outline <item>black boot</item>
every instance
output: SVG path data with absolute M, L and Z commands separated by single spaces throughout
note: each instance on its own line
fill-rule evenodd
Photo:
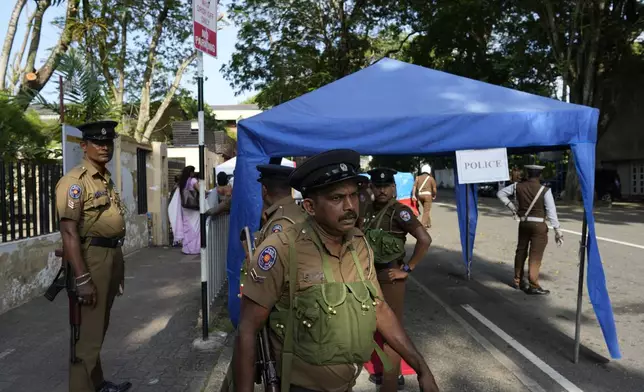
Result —
M 404 390 L 405 382 L 405 380 L 403 376 L 401 374 L 398 378 L 398 390 Z
M 377 385 L 381 385 L 382 383 L 382 373 L 374 373 L 376 374 L 371 374 L 369 378 L 369 381 Z
M 530 287 L 532 288 L 530 288 L 526 290 L 526 294 L 533 295 L 547 295 L 551 292 L 548 290 L 546 290 L 540 287 L 534 288 Z

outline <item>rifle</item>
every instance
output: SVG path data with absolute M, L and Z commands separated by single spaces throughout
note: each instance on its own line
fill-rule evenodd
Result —
M 70 362 L 75 363 L 79 362 L 76 356 L 76 344 L 80 336 L 81 310 L 76 289 L 75 280 L 69 262 L 62 260 L 60 268 L 54 280 L 44 295 L 46 299 L 53 302 L 58 293 L 65 287 L 67 290 L 69 305 L 70 339 Z M 63 257 L 63 249 L 56 249 L 54 254 L 58 257 Z
M 264 384 L 264 392 L 279 392 L 279 383 L 277 375 L 276 364 L 270 343 L 267 326 L 263 326 L 257 337 L 257 349 L 255 371 L 255 384 Z M 243 230 L 242 236 L 245 237 L 245 244 L 247 249 L 249 260 L 252 260 L 254 247 L 254 242 L 251 237 L 249 229 L 246 225 Z

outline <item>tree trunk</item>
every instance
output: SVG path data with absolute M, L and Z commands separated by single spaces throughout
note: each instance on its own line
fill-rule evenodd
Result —
M 9 20 L 7 32 L 0 57 L 0 90 L 4 90 L 6 87 L 5 80 L 10 56 L 20 16 L 27 0 L 17 0 Z
M 177 70 L 173 82 L 165 96 L 163 101 L 157 110 L 154 117 L 147 123 L 145 131 L 140 141 L 145 143 L 149 142 L 151 135 L 162 116 L 174 97 L 174 95 L 180 84 L 183 74 L 192 61 L 196 58 L 197 54 L 196 52 L 184 60 Z
M 150 120 L 150 97 L 151 87 L 154 71 L 154 66 L 156 59 L 156 52 L 163 30 L 163 26 L 169 12 L 169 4 L 170 0 L 165 0 L 163 7 L 156 20 L 153 34 L 151 40 L 145 69 L 143 77 L 143 85 L 141 93 L 137 125 L 135 131 L 135 140 L 142 141 L 147 125 Z
M 12 95 L 17 95 L 19 91 L 19 83 L 22 78 L 23 72 L 21 68 L 22 63 L 22 59 L 25 53 L 31 31 L 33 19 L 34 19 L 36 12 L 34 11 L 28 18 L 24 35 L 22 43 L 19 50 L 16 54 L 14 58 L 14 62 L 9 84 L 5 87 L 12 92 Z
M 36 76 L 35 80 L 29 81 L 25 78 L 22 83 L 18 97 L 21 106 L 26 109 L 35 95 L 39 94 L 49 80 L 59 63 L 61 57 L 67 50 L 72 40 L 72 27 L 77 17 L 80 0 L 68 0 L 65 19 L 65 25 L 56 46 L 52 49 L 47 59 L 39 69 L 35 70 L 35 57 L 37 53 L 40 39 L 40 28 L 42 25 L 42 16 L 40 16 L 40 21 L 36 22 L 40 8 L 37 8 L 32 35 L 32 40 L 29 51 L 26 70 L 28 72 L 34 72 Z M 38 2 L 38 7 L 43 7 L 42 14 L 49 6 L 52 0 L 43 0 Z

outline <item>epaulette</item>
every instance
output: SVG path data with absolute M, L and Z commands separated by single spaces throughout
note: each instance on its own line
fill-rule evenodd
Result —
M 68 173 L 64 174 L 73 178 L 80 179 L 87 171 L 87 167 L 86 169 L 83 165 L 79 165 L 72 168 Z

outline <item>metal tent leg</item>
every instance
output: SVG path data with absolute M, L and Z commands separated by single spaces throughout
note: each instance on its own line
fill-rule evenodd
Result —
M 573 361 L 576 365 L 579 361 L 580 339 L 581 317 L 581 313 L 583 298 L 584 279 L 585 271 L 586 252 L 587 242 L 587 225 L 586 212 L 584 209 L 584 213 L 582 227 L 582 234 L 580 242 L 579 255 L 579 273 L 578 290 L 577 303 L 576 318 L 575 337 Z

